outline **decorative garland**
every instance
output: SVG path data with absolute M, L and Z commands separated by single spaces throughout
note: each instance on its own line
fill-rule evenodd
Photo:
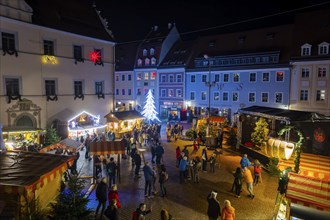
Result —
M 97 95 L 98 99 L 103 98 L 104 100 L 105 96 L 104 93 L 98 93 Z
M 76 96 L 75 94 L 74 100 L 76 100 L 76 98 L 84 100 L 84 94 L 77 94 Z
M 3 49 L 3 56 L 7 55 L 5 54 L 14 55 L 15 54 L 16 58 L 18 56 L 18 52 L 14 49 L 13 50 L 9 49 Z
M 58 101 L 58 99 L 57 95 L 52 96 L 54 97 L 48 96 L 47 97 L 47 101 L 50 101 L 48 100 L 53 101 Z
M 75 58 L 75 63 L 76 65 L 79 61 L 80 62 L 84 63 L 84 58 Z
M 295 155 L 294 161 L 295 165 L 294 171 L 297 173 L 299 172 L 300 161 L 301 147 L 303 143 L 305 138 L 304 137 L 301 131 L 297 127 L 290 125 L 286 125 L 288 126 L 284 126 L 278 133 L 279 136 L 282 136 L 284 133 L 293 129 L 295 131 L 296 131 L 299 137 L 299 139 L 297 143 L 296 142 Z
M 11 103 L 11 100 L 17 100 L 22 101 L 21 96 L 21 95 L 14 96 L 10 95 L 8 95 L 8 103 L 7 101 L 8 104 Z

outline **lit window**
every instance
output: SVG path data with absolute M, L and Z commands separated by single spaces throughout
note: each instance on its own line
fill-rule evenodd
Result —
M 309 74 L 310 74 L 309 68 L 302 68 L 301 71 L 301 77 L 304 78 L 309 78 Z
M 308 101 L 308 90 L 301 90 L 300 93 L 300 101 Z
M 283 93 L 275 93 L 275 103 L 282 103 L 283 101 Z
M 233 92 L 232 95 L 232 100 L 233 102 L 237 102 L 239 98 L 239 93 L 237 92 Z
M 176 92 L 176 97 L 182 97 L 182 90 L 181 89 L 177 89 Z
M 254 93 L 249 93 L 248 98 L 249 96 L 249 102 L 255 102 L 256 94 Z
M 169 97 L 173 97 L 174 96 L 174 92 L 173 89 L 169 89 L 168 91 L 168 95 Z
M 262 75 L 263 75 L 262 80 L 264 82 L 269 82 L 269 78 L 270 78 L 269 76 L 269 72 L 263 72 Z
M 156 72 L 151 72 L 151 80 L 155 80 L 156 78 Z
M 150 65 L 150 60 L 151 59 L 147 58 L 145 60 L 145 65 L 148 66 Z
M 324 67 L 319 67 L 318 70 L 318 77 L 321 78 L 326 77 L 327 69 Z
M 214 98 L 212 98 L 216 101 L 220 100 L 220 99 L 219 95 L 220 96 L 219 92 L 214 92 Z
M 140 66 L 142 66 L 142 59 L 138 59 L 137 61 L 137 65 Z
M 144 88 L 144 95 L 147 95 L 149 90 L 148 88 Z
M 137 78 L 138 82 L 140 80 L 142 80 L 142 73 L 137 73 Z
M 146 72 L 144 74 L 144 80 L 148 80 L 149 78 L 149 74 L 150 73 Z
M 233 76 L 233 82 L 239 82 L 240 78 L 239 80 L 239 73 L 234 73 Z
M 268 101 L 268 93 L 262 93 L 261 96 L 262 96 L 262 100 L 260 100 L 264 103 L 267 103 Z
M 206 92 L 201 92 L 201 100 L 205 101 L 206 99 Z
M 317 90 L 316 99 L 316 101 L 325 101 L 326 91 L 324 90 Z
M 276 81 L 279 82 L 283 82 L 284 80 L 284 72 L 276 72 Z
M 151 58 L 151 65 L 156 65 L 156 58 L 152 57 L 154 58 Z
M 223 92 L 222 97 L 223 102 L 224 101 L 228 101 L 229 99 L 229 93 L 227 92 Z
M 250 73 L 250 74 L 249 78 L 250 82 L 256 82 L 256 73 Z

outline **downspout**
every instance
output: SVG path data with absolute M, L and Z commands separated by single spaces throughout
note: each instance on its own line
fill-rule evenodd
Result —
M 116 111 L 115 110 L 115 65 L 116 67 L 115 63 L 116 65 L 115 49 L 117 44 L 115 43 L 113 50 L 113 70 L 112 85 L 112 112 Z

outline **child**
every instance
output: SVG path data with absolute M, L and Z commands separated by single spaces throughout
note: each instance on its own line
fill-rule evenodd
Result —
M 259 177 L 261 180 L 261 172 L 262 168 L 261 170 L 261 165 L 259 161 L 257 160 L 255 160 L 254 167 L 254 182 L 253 180 L 254 185 L 258 185 L 257 184 L 259 181 Z

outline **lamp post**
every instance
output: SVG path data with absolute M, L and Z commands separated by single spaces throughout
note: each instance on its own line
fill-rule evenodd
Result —
M 205 53 L 204 57 L 208 62 L 208 80 L 205 84 L 208 88 L 208 112 L 207 123 L 207 127 L 206 136 L 209 137 L 210 135 L 210 116 L 211 110 L 210 112 L 211 104 L 211 86 L 212 88 L 215 84 L 214 80 L 212 83 L 211 78 L 211 61 L 210 63 L 211 58 L 207 55 Z

